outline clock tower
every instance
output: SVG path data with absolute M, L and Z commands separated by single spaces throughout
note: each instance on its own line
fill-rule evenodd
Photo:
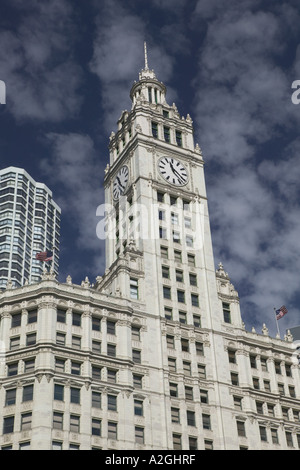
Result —
M 106 271 L 97 288 L 109 294 L 127 298 L 131 307 L 140 310 L 146 328 L 143 345 L 143 364 L 148 367 L 150 383 L 158 392 L 157 400 L 152 396 L 152 416 L 164 416 L 172 406 L 169 402 L 173 392 L 170 380 L 172 369 L 183 376 L 195 377 L 196 383 L 202 376 L 214 389 L 216 442 L 223 446 L 223 429 L 225 417 L 224 412 L 228 403 L 228 388 L 221 384 L 228 382 L 229 368 L 220 360 L 224 355 L 224 343 L 221 333 L 224 328 L 224 314 L 238 328 L 242 328 L 238 296 L 221 265 L 216 274 L 214 263 L 204 173 L 204 163 L 200 146 L 194 143 L 192 118 L 180 116 L 175 104 L 169 105 L 166 99 L 166 87 L 148 67 L 147 51 L 145 45 L 145 66 L 130 91 L 132 103 L 131 112 L 123 111 L 118 122 L 118 130 L 110 136 L 110 163 L 106 168 L 104 181 L 108 216 L 106 244 Z M 175 338 L 176 348 L 182 350 L 182 356 L 175 358 L 171 353 L 170 338 Z M 157 429 L 157 436 L 162 435 L 162 422 L 156 423 L 155 418 L 151 428 Z M 204 344 L 205 358 L 199 363 L 199 356 Z M 187 377 L 182 383 L 194 385 Z M 190 386 L 182 385 L 186 391 Z
M 204 176 L 204 163 L 200 147 L 194 143 L 193 132 L 193 124 L 191 116 L 181 117 L 175 104 L 169 105 L 166 100 L 166 87 L 148 67 L 147 49 L 145 44 L 145 65 L 139 75 L 139 80 L 134 83 L 130 92 L 132 103 L 131 112 L 123 111 L 118 122 L 118 131 L 110 135 L 110 163 L 107 167 L 105 177 L 106 204 L 110 209 L 111 222 L 109 233 L 106 240 L 106 268 L 108 269 L 134 245 L 136 252 L 140 253 L 143 273 L 142 278 L 137 278 L 139 298 L 146 303 L 147 310 L 157 316 L 183 322 L 193 315 L 208 327 L 215 327 L 220 320 L 216 312 L 219 308 L 218 300 Z M 111 288 L 112 293 L 117 288 L 125 292 L 130 292 L 130 278 L 126 281 L 119 279 L 115 276 Z

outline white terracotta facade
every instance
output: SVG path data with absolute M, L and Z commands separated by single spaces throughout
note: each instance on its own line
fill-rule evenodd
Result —
M 58 283 L 54 274 L 45 272 L 40 283 L 17 288 L 8 287 L 0 296 L 0 337 L 2 348 L 0 375 L 0 448 L 5 449 L 146 449 L 177 450 L 300 449 L 300 379 L 292 337 L 287 334 L 283 340 L 270 337 L 265 325 L 261 334 L 246 331 L 241 318 L 238 295 L 221 263 L 216 272 L 212 247 L 201 149 L 194 143 L 191 117 L 180 117 L 175 105 L 168 105 L 165 98 L 166 89 L 146 64 L 131 91 L 132 111 L 123 113 L 118 123 L 118 131 L 110 136 L 110 162 L 105 173 L 106 202 L 116 214 L 112 236 L 106 240 L 106 271 L 92 286 L 87 278 L 78 287 L 69 276 L 65 283 Z M 158 163 L 167 156 L 183 163 L 188 176 L 185 185 L 177 185 L 164 179 Z M 122 166 L 128 168 L 128 181 L 119 187 L 124 191 L 121 199 L 114 199 L 114 184 Z M 144 209 L 144 216 L 139 218 L 139 211 Z M 129 229 L 122 233 L 122 223 Z

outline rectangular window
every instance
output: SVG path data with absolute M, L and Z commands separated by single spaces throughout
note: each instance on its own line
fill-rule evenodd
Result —
M 236 364 L 236 352 L 233 350 L 228 350 L 228 357 L 229 363 L 233 363 Z
M 181 270 L 176 269 L 175 274 L 176 272 L 176 281 L 179 282 L 184 282 L 183 273 L 183 271 Z
M 178 385 L 174 383 L 169 383 L 170 395 L 172 397 L 178 397 Z
M 201 326 L 201 317 L 198 315 L 193 315 L 193 322 L 194 326 L 200 328 Z
M 182 133 L 180 131 L 176 130 L 176 142 L 179 147 L 182 147 Z
M 134 399 L 134 414 L 138 416 L 143 416 L 143 402 L 142 400 Z
M 135 442 L 141 445 L 145 444 L 144 443 L 144 428 L 139 426 L 135 426 Z
M 70 432 L 79 433 L 80 431 L 80 417 L 76 415 L 70 415 Z
M 132 359 L 134 363 L 139 364 L 141 363 L 141 351 L 139 350 L 133 349 L 132 352 Z
M 101 436 L 101 420 L 94 418 L 92 418 L 92 435 L 97 436 Z
M 63 428 L 63 413 L 58 412 L 54 412 L 53 415 L 53 428 L 57 430 L 62 430 Z
M 252 355 L 249 356 L 250 360 L 250 364 L 251 368 L 255 368 L 255 369 L 257 368 L 256 361 L 256 356 Z
M 189 235 L 187 235 L 186 238 L 186 246 L 189 247 L 193 247 L 193 237 Z
M 32 412 L 28 413 L 21 414 L 21 431 L 29 430 L 31 429 L 32 417 Z
M 140 327 L 132 326 L 131 329 L 131 334 L 132 340 L 136 341 L 140 341 L 141 337 L 140 339 L 140 333 L 141 329 Z
M 211 428 L 211 424 L 210 415 L 204 414 L 202 414 L 202 417 L 203 429 L 207 429 L 210 430 Z
M 200 389 L 200 402 L 206 404 L 208 404 L 209 403 L 208 398 L 208 391 L 206 390 Z
M 66 342 L 66 335 L 65 333 L 57 332 L 56 335 L 56 344 L 60 346 L 65 346 Z
M 14 350 L 18 349 L 20 346 L 20 336 L 15 337 L 11 338 L 10 339 L 10 349 L 11 351 Z
M 176 372 L 176 359 L 171 357 L 168 357 L 168 365 L 170 372 Z
M 115 440 L 117 439 L 117 423 L 113 422 L 109 422 L 107 423 L 108 429 L 108 439 L 112 439 Z
M 164 140 L 169 143 L 170 141 L 170 128 L 165 126 L 164 127 Z
M 71 361 L 71 374 L 76 375 L 80 375 L 81 368 L 81 364 L 73 361 Z
M 162 266 L 162 277 L 168 279 L 170 278 L 170 268 L 167 266 Z
M 37 322 L 37 313 L 38 315 L 37 309 L 32 310 L 28 311 L 28 318 L 27 320 L 28 324 L 29 324 Z
M 187 324 L 187 316 L 186 312 L 183 311 L 179 311 L 179 322 L 182 324 Z
M 197 439 L 198 438 L 194 437 L 189 436 L 189 450 L 197 450 L 198 448 Z
M 186 400 L 194 401 L 193 400 L 193 387 L 185 386 L 185 396 Z
M 113 395 L 107 395 L 107 406 L 109 411 L 117 411 L 117 396 Z
M 242 421 L 237 421 L 237 428 L 238 436 L 242 437 L 246 437 L 245 427 L 245 423 Z
M 112 383 L 117 383 L 117 372 L 116 370 L 108 369 L 107 370 L 107 382 Z
M 185 352 L 189 352 L 189 340 L 184 338 L 181 338 L 181 350 Z
M 180 243 L 180 236 L 179 232 L 175 231 L 172 231 L 173 242 L 181 244 Z
M 197 275 L 195 274 L 189 273 L 189 281 L 191 286 L 197 286 Z
M 112 321 L 109 321 L 108 319 L 107 324 L 107 334 L 114 335 L 116 334 L 116 323 Z
M 72 348 L 77 349 L 77 350 L 81 349 L 81 337 L 72 335 Z
M 163 297 L 166 299 L 171 299 L 171 288 L 166 286 L 163 286 Z
M 8 376 L 12 376 L 17 375 L 18 371 L 18 364 L 17 362 L 15 363 L 8 364 L 7 373 Z
M 70 390 L 70 403 L 80 404 L 80 390 L 79 388 L 71 387 Z
M 63 359 L 55 358 L 55 371 L 60 373 L 64 373 L 65 371 L 65 365 L 66 361 Z
M 259 429 L 261 441 L 263 441 L 267 442 L 267 434 L 266 427 L 262 426 L 259 426 Z
M 24 372 L 27 373 L 32 373 L 34 371 L 35 367 L 35 359 L 31 359 L 24 361 Z
M 34 388 L 33 383 L 32 385 L 24 386 L 23 389 L 23 393 L 22 400 L 23 402 L 32 401 L 33 399 L 33 390 Z
M 191 294 L 191 303 L 193 307 L 199 307 L 199 298 L 197 294 Z
M 10 417 L 5 417 L 3 420 L 3 434 L 7 434 L 15 432 L 14 431 L 14 416 L 8 416 Z
M 257 390 L 259 390 L 260 389 L 259 378 L 253 377 L 253 388 Z
M 92 391 L 92 407 L 99 409 L 101 409 L 101 393 L 99 392 Z
M 154 138 L 158 138 L 158 125 L 157 123 L 152 121 L 152 135 Z
M 116 357 L 116 345 L 112 344 L 107 344 L 107 355 L 111 357 Z
M 273 428 L 271 428 L 271 433 L 272 443 L 275 444 L 279 444 L 278 434 L 277 429 Z
M 193 411 L 187 410 L 187 422 L 188 426 L 196 426 L 195 412 Z
M 257 413 L 260 414 L 264 414 L 263 409 L 263 402 L 260 402 L 256 401 L 256 405 Z
M 11 324 L 11 328 L 15 328 L 19 326 L 21 326 L 21 313 L 16 314 L 12 315 Z
M 167 238 L 167 230 L 165 228 L 161 227 L 159 227 L 159 238 L 162 239 L 166 240 Z
M 238 373 L 231 372 L 231 381 L 232 385 L 237 386 L 239 385 L 239 382 Z
M 292 434 L 293 433 L 289 432 L 284 433 L 286 434 L 286 438 L 287 446 L 289 447 L 293 447 L 293 441 Z
M 172 308 L 166 307 L 164 307 L 164 311 L 165 317 L 167 320 L 172 320 L 173 316 L 172 312 Z
M 133 386 L 138 389 L 142 389 L 142 382 L 143 376 L 135 374 L 133 374 Z
M 180 409 L 176 408 L 173 408 L 172 406 L 171 411 L 171 421 L 174 423 L 178 423 L 179 425 L 180 421 Z
M 191 363 L 188 361 L 183 361 L 183 371 L 185 376 L 191 376 Z
M 92 317 L 92 330 L 95 331 L 101 331 L 101 319 L 96 317 Z
M 58 307 L 57 312 L 57 322 L 66 323 L 66 310 L 60 309 Z
M 164 259 L 168 259 L 168 249 L 167 247 L 161 246 L 160 248 L 161 254 L 161 258 Z
M 102 371 L 101 367 L 100 367 L 93 365 L 92 366 L 92 378 L 95 379 L 101 380 L 101 369 Z
M 97 354 L 101 354 L 101 342 L 94 340 L 92 340 L 92 352 Z
M 72 325 L 75 326 L 79 326 L 80 328 L 81 324 L 81 314 L 73 312 L 72 315 Z
M 130 297 L 133 299 L 138 299 L 138 280 L 136 279 L 130 278 Z
M 158 202 L 162 202 L 163 204 L 164 200 L 164 193 L 160 192 L 157 192 L 157 200 Z
M 181 303 L 185 303 L 185 292 L 180 290 L 177 290 L 177 301 Z
M 170 335 L 166 335 L 166 337 L 167 347 L 171 349 L 174 349 L 175 346 L 174 341 L 174 336 Z
M 187 256 L 188 261 L 188 265 L 191 267 L 195 267 L 195 255 L 189 254 Z
M 227 323 L 231 323 L 230 305 L 230 304 L 223 302 L 222 301 L 223 314 L 224 322 Z
M 175 262 L 180 263 L 182 262 L 182 255 L 181 251 L 175 250 L 174 251 L 174 258 Z
M 195 343 L 196 347 L 196 352 L 197 356 L 204 356 L 204 347 L 203 343 L 199 342 L 197 342 Z
M 234 405 L 234 409 L 237 410 L 242 410 L 242 398 L 237 396 L 235 396 L 233 397 Z
M 64 399 L 64 386 L 59 384 L 54 384 L 54 400 L 63 401 Z
M 198 375 L 200 379 L 206 379 L 206 366 L 203 364 L 198 364 Z
M 6 390 L 5 406 L 7 406 L 14 405 L 16 402 L 16 389 L 9 389 L 11 390 Z
M 31 346 L 36 344 L 36 333 L 31 333 L 26 335 L 26 346 Z

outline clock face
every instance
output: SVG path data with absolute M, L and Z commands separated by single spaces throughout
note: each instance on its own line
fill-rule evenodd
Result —
M 159 170 L 163 178 L 168 182 L 175 185 L 180 186 L 187 184 L 188 180 L 188 176 L 187 171 L 184 165 L 179 161 L 172 157 L 162 157 L 158 163 Z
M 126 189 L 128 180 L 129 178 L 129 172 L 128 168 L 125 164 L 119 171 L 116 176 L 113 183 L 113 196 L 116 201 L 121 195 L 123 195 Z

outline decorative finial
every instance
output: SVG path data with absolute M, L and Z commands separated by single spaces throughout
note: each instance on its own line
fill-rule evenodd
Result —
M 147 45 L 145 41 L 144 43 L 144 48 L 145 64 L 145 70 L 149 69 L 148 68 L 148 64 L 147 49 Z

